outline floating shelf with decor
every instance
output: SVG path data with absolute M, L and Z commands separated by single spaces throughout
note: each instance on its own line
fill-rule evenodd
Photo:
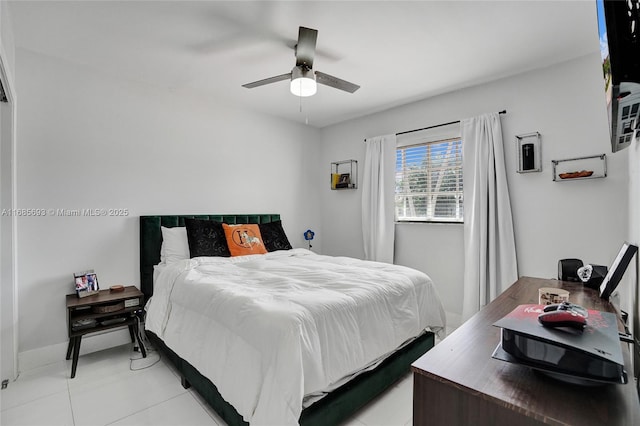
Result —
M 346 189 L 357 189 L 358 167 L 357 160 L 344 160 L 331 163 L 331 190 Z
M 552 160 L 553 170 L 553 181 L 570 181 L 586 179 L 603 178 L 607 176 L 606 154 L 597 155 L 557 160 Z

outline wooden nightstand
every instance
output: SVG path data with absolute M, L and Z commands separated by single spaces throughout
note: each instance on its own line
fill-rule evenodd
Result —
M 146 358 L 146 350 L 140 338 L 139 334 L 137 313 L 141 312 L 143 307 L 143 293 L 134 286 L 126 286 L 123 291 L 115 292 L 108 290 L 102 290 L 97 294 L 79 299 L 75 293 L 66 296 L 67 318 L 69 341 L 66 357 L 69 361 L 73 350 L 73 358 L 71 374 L 71 379 L 75 376 L 82 335 L 128 326 L 132 341 L 137 341 L 142 355 Z

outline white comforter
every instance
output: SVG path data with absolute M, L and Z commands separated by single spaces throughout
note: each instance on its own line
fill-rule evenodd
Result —
M 154 294 L 147 308 L 146 328 L 162 338 L 166 344 L 213 382 L 223 397 L 252 425 L 289 425 L 298 423 L 304 396 L 328 388 L 350 373 L 357 371 L 429 328 L 437 332 L 445 326 L 444 310 L 430 278 L 422 272 L 401 266 L 342 257 L 321 256 L 302 248 L 265 254 L 227 258 L 201 257 L 175 263 L 163 269 L 154 285 Z

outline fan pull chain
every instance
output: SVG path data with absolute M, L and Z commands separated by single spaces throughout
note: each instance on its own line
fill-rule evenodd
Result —
M 302 113 L 303 111 L 302 105 L 303 101 L 302 102 L 303 97 L 299 97 L 299 112 Z M 308 116 L 309 115 L 305 114 L 305 125 L 308 125 Z

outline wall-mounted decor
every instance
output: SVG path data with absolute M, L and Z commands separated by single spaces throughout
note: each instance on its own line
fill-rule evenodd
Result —
M 357 181 L 358 175 L 357 160 L 342 160 L 344 161 L 332 162 L 331 165 L 331 190 L 342 189 L 357 189 Z
M 607 176 L 606 154 L 588 156 L 558 160 L 552 160 L 553 172 L 553 181 L 568 181 L 584 179 L 603 178 Z
M 517 169 L 517 173 L 542 172 L 541 153 L 541 136 L 539 132 L 534 132 L 521 135 L 516 135 L 516 151 L 518 164 Z

